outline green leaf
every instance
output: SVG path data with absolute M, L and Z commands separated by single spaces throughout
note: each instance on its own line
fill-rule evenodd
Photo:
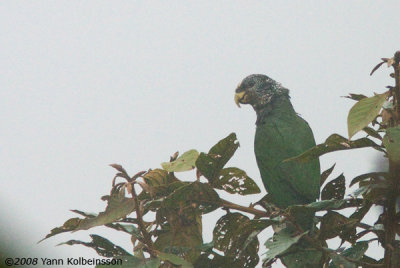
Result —
M 330 239 L 338 236 L 344 240 L 351 242 L 353 242 L 354 237 L 356 233 L 356 225 L 359 221 L 356 219 L 350 219 L 334 211 L 329 211 L 321 218 L 320 239 L 323 240 Z
M 76 230 L 78 228 L 79 224 L 82 219 L 75 217 L 76 218 L 71 218 L 66 221 L 61 227 L 57 227 L 52 229 L 49 234 L 46 235 L 45 238 L 44 238 L 37 243 L 39 243 L 48 238 L 64 232 L 67 232 Z
M 364 241 L 363 241 L 355 243 L 352 247 L 351 247 L 345 250 L 341 255 L 342 255 L 354 260 L 359 260 L 361 259 L 368 248 L 368 242 Z
M 224 190 L 229 193 L 233 194 L 237 193 L 242 195 L 246 195 L 260 193 L 260 190 L 255 182 L 251 178 L 247 176 L 246 172 L 238 168 L 231 167 L 225 168 L 221 170 L 218 180 L 213 180 L 211 184 L 215 188 Z
M 331 253 L 330 256 L 332 260 L 332 262 L 329 268 L 357 268 L 357 266 L 353 263 L 347 260 L 342 256 L 335 253 Z
M 266 253 L 266 258 L 263 260 L 267 262 L 285 253 L 303 237 L 307 232 L 294 236 L 286 228 L 279 231 L 279 232 L 274 234 L 273 238 L 269 238 L 266 242 L 265 245 L 268 250 Z
M 150 186 L 156 187 L 157 186 L 165 185 L 172 182 L 170 179 L 166 170 L 158 169 L 153 169 L 155 170 L 151 170 L 144 175 L 143 174 L 143 178 L 146 184 L 147 184 Z
M 328 169 L 321 173 L 320 185 L 321 187 L 332 172 L 336 164 L 336 163 L 334 164 Z
M 361 100 L 365 98 L 366 98 L 368 97 L 362 94 L 357 94 L 349 93 L 349 96 L 343 96 L 346 98 L 352 99 L 357 101 Z
M 71 211 L 85 217 L 86 218 L 92 218 L 97 216 L 98 215 L 97 213 L 87 212 L 82 211 L 78 210 L 69 210 Z
M 380 177 L 384 177 L 388 176 L 388 173 L 386 172 L 370 172 L 372 173 L 368 173 L 360 175 L 354 178 L 351 182 L 349 186 L 350 187 L 359 182 L 363 181 L 367 179 L 373 178 L 374 179 L 378 179 Z
M 342 173 L 340 176 L 333 180 L 328 183 L 327 184 L 324 188 L 321 193 L 321 199 L 324 200 L 335 199 L 339 200 L 344 198 L 346 186 L 345 188 L 345 178 Z
M 157 254 L 160 259 L 164 261 L 168 261 L 176 265 L 180 265 L 181 268 L 193 268 L 193 265 L 176 255 L 161 252 Z
M 113 265 L 111 266 L 114 268 L 114 267 L 119 268 L 129 268 L 133 267 L 138 268 L 159 268 L 161 263 L 160 259 L 158 258 L 137 258 L 139 257 L 128 255 L 130 256 L 118 256 L 116 259 L 122 260 L 122 265 Z M 101 267 L 109 267 L 112 265 L 104 265 L 97 265 L 96 268 Z
M 351 108 L 349 112 L 347 122 L 348 126 L 348 130 L 349 140 L 356 133 L 361 130 L 365 127 L 369 125 L 378 115 L 388 95 L 388 92 L 382 94 L 378 94 L 372 97 L 364 98 L 359 101 Z
M 125 198 L 125 190 L 123 187 L 120 189 L 113 188 L 111 195 L 106 197 L 108 203 L 106 208 L 104 212 L 99 213 L 97 217 L 82 219 L 77 229 L 73 231 L 82 230 L 86 230 L 91 228 L 97 226 L 108 224 L 125 217 L 135 210 L 135 204 L 133 198 Z
M 371 140 L 367 138 L 363 138 L 355 140 L 356 141 L 351 141 L 337 134 L 333 134 L 326 139 L 325 143 L 318 145 L 297 156 L 284 160 L 284 162 L 291 161 L 296 161 L 302 163 L 304 163 L 316 158 L 320 157 L 320 156 L 330 152 L 344 150 L 354 149 L 367 147 L 371 147 L 379 151 L 383 151 L 380 145 L 377 144 Z
M 169 254 L 173 254 L 183 258 L 188 261 L 194 262 L 199 257 L 201 252 L 199 248 L 203 244 L 202 235 L 201 213 L 191 205 L 183 205 L 177 208 L 161 208 L 156 213 L 157 224 L 161 227 L 151 233 L 157 237 L 154 243 L 155 249 Z
M 380 140 L 382 140 L 382 138 L 378 131 L 377 131 L 374 129 L 370 127 L 364 127 L 363 130 L 365 132 L 370 136 L 376 138 Z
M 165 162 L 161 163 L 162 168 L 168 171 L 169 172 L 179 172 L 191 170 L 195 167 L 195 163 L 199 155 L 198 151 L 193 149 L 188 151 L 187 151 L 174 161 L 170 162 Z
M 61 245 L 75 245 L 79 244 L 94 249 L 97 253 L 99 255 L 103 257 L 109 257 L 124 256 L 128 256 L 132 255 L 130 254 L 122 248 L 114 244 L 107 239 L 98 235 L 91 234 L 90 236 L 93 240 L 90 242 L 85 242 L 77 240 L 70 240 L 66 242 L 58 244 L 58 246 Z
M 163 201 L 162 205 L 165 207 L 175 208 L 183 206 L 190 206 L 195 205 L 204 213 L 208 213 L 216 209 L 220 206 L 221 201 L 218 194 L 215 191 L 209 184 L 203 183 L 197 181 L 192 183 L 188 184 L 177 189 L 172 193 Z
M 292 213 L 299 213 L 303 211 L 304 213 L 321 211 L 328 210 L 339 210 L 350 207 L 358 207 L 362 205 L 363 205 L 363 199 L 355 199 L 351 198 L 353 199 L 347 199 L 337 200 L 333 199 L 329 200 L 325 200 L 319 201 L 304 205 L 296 205 L 290 206 L 289 205 L 288 210 L 292 211 Z
M 198 258 L 194 264 L 194 268 L 205 268 L 203 267 L 212 268 L 230 268 L 237 267 L 237 263 L 235 263 L 233 259 L 229 257 L 220 255 L 215 252 L 212 252 L 212 254 L 207 253 L 203 254 Z M 211 256 L 212 258 L 209 257 Z
M 196 161 L 195 165 L 201 173 L 203 175 L 211 182 L 217 179 L 219 175 L 221 170 L 233 155 L 239 146 L 235 133 L 231 133 L 231 134 L 213 146 L 207 154 L 201 153 Z
M 386 130 L 386 134 L 383 139 L 383 143 L 386 149 L 388 154 L 389 160 L 395 163 L 400 163 L 400 126 L 396 126 L 398 127 L 389 128 Z
M 225 256 L 231 258 L 237 267 L 253 267 L 258 263 L 259 259 L 257 252 L 258 252 L 259 243 L 257 237 L 260 232 L 272 224 L 277 222 L 272 220 L 252 220 L 240 213 L 228 213 L 220 218 L 217 222 L 213 232 L 214 242 L 214 247 L 218 250 L 223 251 Z

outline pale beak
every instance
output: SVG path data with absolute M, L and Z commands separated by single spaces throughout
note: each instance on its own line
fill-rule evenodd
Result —
M 239 102 L 243 97 L 245 95 L 245 91 L 241 91 L 243 92 L 236 93 L 234 97 L 234 100 L 237 106 L 240 108 L 240 102 Z

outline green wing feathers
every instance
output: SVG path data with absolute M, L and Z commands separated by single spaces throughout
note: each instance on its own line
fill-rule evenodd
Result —
M 255 139 L 255 154 L 263 182 L 274 203 L 279 207 L 284 208 L 291 205 L 309 203 L 315 201 L 319 196 L 320 167 L 318 159 L 304 164 L 293 162 L 281 162 L 284 160 L 302 153 L 311 147 L 315 146 L 315 142 L 312 131 L 307 122 L 295 113 L 292 114 L 278 113 L 267 116 L 262 124 L 257 127 Z

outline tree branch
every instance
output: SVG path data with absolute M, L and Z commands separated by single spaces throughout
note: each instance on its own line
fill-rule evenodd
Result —
M 249 213 L 254 215 L 257 217 L 267 217 L 271 215 L 266 211 L 256 209 L 251 207 L 247 207 L 236 204 L 223 199 L 221 199 L 222 203 L 221 205 L 226 208 L 238 210 L 240 211 Z
M 137 222 L 139 229 L 142 234 L 149 253 L 152 257 L 157 257 L 154 253 L 153 243 L 150 234 L 148 233 L 144 224 L 142 213 L 140 206 L 134 186 L 134 182 L 131 183 L 132 189 L 131 193 L 132 195 L 133 200 L 134 199 L 136 210 L 135 209 L 136 213 Z

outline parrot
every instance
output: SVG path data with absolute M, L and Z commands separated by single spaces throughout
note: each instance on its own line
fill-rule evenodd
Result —
M 281 210 L 293 205 L 301 205 L 315 202 L 320 196 L 320 163 L 318 158 L 305 163 L 284 160 L 297 156 L 316 145 L 313 133 L 308 123 L 296 113 L 290 101 L 289 90 L 273 79 L 263 74 L 252 74 L 243 79 L 236 88 L 234 100 L 237 105 L 248 104 L 252 106 L 256 113 L 256 130 L 254 142 L 254 149 L 257 165 L 265 188 L 272 203 Z M 314 213 L 297 215 L 294 220 L 304 231 L 311 230 L 314 224 Z M 321 267 L 318 259 L 314 264 L 310 263 L 306 267 Z M 292 259 L 305 257 L 305 253 L 292 256 Z M 292 264 L 286 267 L 301 267 Z M 285 263 L 285 257 L 281 261 Z

